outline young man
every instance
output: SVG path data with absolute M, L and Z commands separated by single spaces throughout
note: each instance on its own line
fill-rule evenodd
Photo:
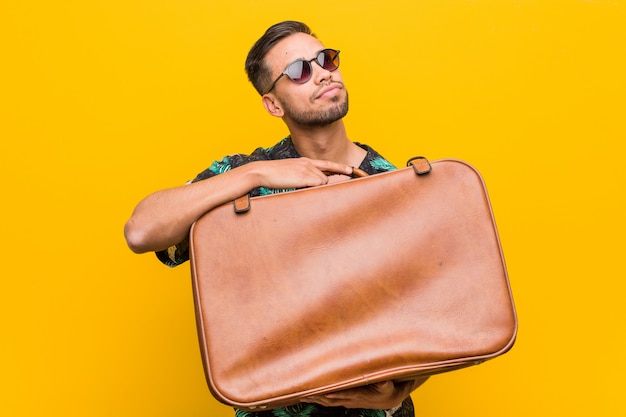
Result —
M 282 118 L 291 134 L 269 149 L 258 148 L 250 155 L 236 154 L 216 161 L 190 184 L 153 193 L 139 203 L 125 226 L 125 237 L 130 248 L 137 253 L 156 251 L 159 259 L 167 265 L 175 266 L 188 260 L 188 235 L 192 223 L 205 213 L 215 207 L 249 193 L 253 196 L 281 192 L 304 187 L 315 186 L 348 179 L 354 166 L 373 174 L 394 169 L 393 165 L 368 146 L 352 142 L 348 137 L 342 120 L 348 110 L 348 95 L 339 69 L 339 51 L 325 48 L 304 23 L 289 21 L 271 26 L 251 49 L 246 62 L 248 77 L 261 96 L 264 107 L 271 115 Z M 237 416 L 303 416 L 404 417 L 413 416 L 413 407 L 409 394 L 428 378 L 401 383 L 386 382 L 310 398 L 296 406 L 254 413 L 237 410 Z

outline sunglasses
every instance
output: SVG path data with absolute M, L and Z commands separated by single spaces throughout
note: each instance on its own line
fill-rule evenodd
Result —
M 265 94 L 269 93 L 275 86 L 278 81 L 285 75 L 294 82 L 298 84 L 303 84 L 310 80 L 313 71 L 312 66 L 312 62 L 315 61 L 322 68 L 328 71 L 335 71 L 339 66 L 339 50 L 329 49 L 325 49 L 320 51 L 317 56 L 309 60 L 300 59 L 293 62 L 287 66 L 286 70 L 277 77 L 266 92 Z

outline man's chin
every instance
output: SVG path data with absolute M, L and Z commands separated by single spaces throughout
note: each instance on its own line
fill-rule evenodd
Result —
M 300 126 L 319 127 L 330 125 L 342 119 L 348 112 L 348 98 L 347 93 L 344 95 L 339 95 L 331 98 L 328 107 L 320 111 L 314 112 L 310 111 L 300 113 L 293 111 L 283 102 L 283 106 L 286 113 L 289 114 L 289 118 Z

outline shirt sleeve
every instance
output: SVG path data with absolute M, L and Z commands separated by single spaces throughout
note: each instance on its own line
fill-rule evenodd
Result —
M 179 265 L 189 260 L 189 240 L 190 239 L 186 238 L 179 243 L 175 245 L 171 246 L 165 250 L 155 252 L 158 259 L 164 264 L 170 267 L 174 267 Z

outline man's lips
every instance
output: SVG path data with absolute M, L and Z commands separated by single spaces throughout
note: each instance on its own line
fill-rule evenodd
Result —
M 323 87 L 315 97 L 317 99 L 321 98 L 326 95 L 330 93 L 332 94 L 335 90 L 338 90 L 342 88 L 342 85 L 338 83 L 334 83 L 326 87 Z

